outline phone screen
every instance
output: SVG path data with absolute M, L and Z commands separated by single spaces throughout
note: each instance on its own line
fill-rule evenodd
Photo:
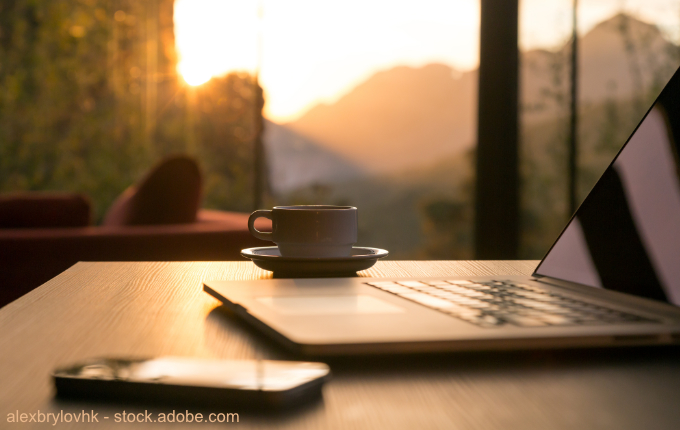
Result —
M 259 360 L 217 360 L 175 357 L 160 357 L 160 358 L 137 360 L 111 359 L 98 359 L 91 362 L 57 371 L 54 376 L 81 379 L 108 380 L 126 382 L 208 387 L 260 391 L 285 391 L 329 375 L 329 368 L 324 363 Z

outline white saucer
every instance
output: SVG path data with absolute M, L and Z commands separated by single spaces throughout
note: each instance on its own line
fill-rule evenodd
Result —
M 388 255 L 388 251 L 376 248 L 360 247 L 353 247 L 351 255 L 347 257 L 317 258 L 305 258 L 285 257 L 281 256 L 277 246 L 242 249 L 241 256 L 252 260 L 254 264 L 263 269 L 274 272 L 278 276 L 304 277 L 317 276 L 342 276 L 353 275 L 358 271 L 367 269 L 374 265 L 377 260 Z

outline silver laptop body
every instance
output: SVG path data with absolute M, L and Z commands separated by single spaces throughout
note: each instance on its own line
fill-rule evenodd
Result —
M 292 350 L 309 355 L 338 355 L 375 353 L 576 347 L 680 343 L 680 115 L 680 73 L 676 71 L 673 77 L 558 238 L 531 277 L 521 276 L 456 277 L 279 279 L 252 281 L 208 281 L 203 289 L 245 320 Z
M 438 278 L 358 278 L 278 279 L 255 281 L 209 281 L 203 287 L 237 315 L 291 350 L 309 355 L 339 355 L 371 353 L 543 348 L 671 343 L 680 341 L 680 310 L 673 306 L 627 295 L 545 278 L 534 280 L 527 277 L 500 277 Z M 393 293 L 370 285 L 375 282 L 400 281 L 439 281 L 443 280 L 488 281 L 511 281 L 582 302 L 640 317 L 630 322 L 577 324 L 573 323 L 533 325 L 533 319 L 525 326 L 520 318 L 500 325 L 474 323 L 464 312 L 459 316 L 445 308 L 436 310 L 407 296 Z

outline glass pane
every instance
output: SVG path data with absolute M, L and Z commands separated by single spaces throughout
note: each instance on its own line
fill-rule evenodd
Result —
M 599 0 L 578 2 L 578 132 L 577 201 L 582 201 L 636 126 L 680 63 L 678 46 L 680 23 L 680 4 L 666 0 L 638 1 Z M 543 1 L 523 0 L 520 24 L 522 59 L 522 173 L 523 177 L 522 204 L 523 227 L 521 258 L 542 258 L 569 218 L 567 179 L 567 151 L 569 123 L 572 11 L 573 2 L 566 0 Z
M 2 191 L 47 190 L 82 191 L 93 198 L 97 219 L 101 219 L 113 200 L 165 155 L 181 152 L 197 157 L 204 171 L 205 206 L 246 212 L 254 209 L 255 154 L 264 110 L 264 156 L 267 187 L 261 205 L 315 203 L 355 204 L 360 210 L 360 244 L 386 248 L 397 258 L 472 258 L 473 155 L 475 138 L 479 18 L 479 0 L 404 2 L 375 0 L 339 2 L 253 0 L 243 1 L 201 0 L 74 2 L 67 8 L 53 2 L 16 2 L 3 6 L 0 22 L 0 187 Z M 671 0 L 580 1 L 578 196 L 584 197 L 679 63 L 680 6 Z M 569 59 L 572 3 L 567 0 L 521 1 L 521 49 L 523 217 L 522 257 L 538 258 L 546 251 L 570 215 L 566 206 L 566 145 L 569 105 Z
M 359 245 L 387 248 L 395 258 L 471 257 L 471 153 L 475 138 L 476 110 L 476 70 L 478 59 L 479 7 L 478 0 L 403 2 L 380 0 L 351 0 L 343 2 L 321 2 L 310 0 L 232 2 L 177 0 L 175 14 L 179 52 L 188 82 L 203 73 L 195 82 L 239 70 L 250 72 L 257 70 L 265 96 L 264 142 L 268 169 L 269 197 L 265 204 L 350 204 L 359 207 L 360 230 Z M 184 30 L 193 31 L 184 39 Z

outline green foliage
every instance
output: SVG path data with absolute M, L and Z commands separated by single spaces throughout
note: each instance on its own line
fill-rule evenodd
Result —
M 251 208 L 252 140 L 258 129 L 255 117 L 261 111 L 262 97 L 251 77 L 244 75 L 232 75 L 216 79 L 195 90 L 187 86 L 177 77 L 172 28 L 172 0 L 142 2 L 119 0 L 115 2 L 92 0 L 8 0 L 0 3 L 0 191 L 56 190 L 86 193 L 93 199 L 96 219 L 100 219 L 114 198 L 136 181 L 155 163 L 167 155 L 180 152 L 193 154 L 204 169 L 206 203 L 213 208 L 246 210 Z
M 585 198 L 680 64 L 680 52 L 677 46 L 671 43 L 664 43 L 662 53 L 653 45 L 659 41 L 658 34 L 649 26 L 638 26 L 637 32 L 632 28 L 633 18 L 622 14 L 617 19 L 617 36 L 623 44 L 628 76 L 631 80 L 631 91 L 621 94 L 614 81 L 609 82 L 606 100 L 595 103 L 580 103 L 578 114 L 578 135 L 577 198 L 579 202 Z M 528 121 L 525 116 L 522 126 L 520 165 L 521 179 L 521 233 L 520 258 L 536 259 L 543 257 L 559 234 L 572 214 L 567 211 L 567 143 L 569 118 L 568 113 L 570 85 L 567 78 L 570 64 L 567 50 L 561 50 L 551 54 L 547 73 L 551 77 L 549 86 L 543 89 L 543 107 L 550 106 L 554 113 L 538 121 Z
M 425 259 L 468 258 L 472 256 L 472 226 L 473 164 L 473 151 L 451 155 L 432 166 L 416 168 L 396 174 L 377 177 L 368 177 L 338 184 L 315 184 L 277 198 L 276 204 L 284 205 L 297 204 L 318 204 L 355 205 L 359 210 L 359 245 L 383 248 L 389 250 L 391 259 Z M 453 215 L 452 219 L 445 218 L 447 213 Z
M 522 220 L 520 258 L 542 258 L 570 218 L 566 203 L 567 190 L 566 141 L 565 136 L 569 117 L 559 116 L 539 122 L 524 125 L 523 129 L 520 167 L 522 176 L 521 195 L 521 216 Z M 579 148 L 578 173 L 578 201 L 584 199 L 631 134 L 648 107 L 661 91 L 655 86 L 650 86 L 642 96 L 636 94 L 628 98 L 617 98 L 614 94 L 603 102 L 583 105 L 579 112 L 579 123 L 578 140 Z M 640 97 L 645 101 L 644 106 L 639 101 Z
M 196 89 L 196 129 L 198 146 L 196 154 L 201 161 L 205 174 L 205 194 L 207 207 L 245 211 L 253 210 L 253 179 L 254 157 L 253 143 L 260 129 L 261 110 L 263 105 L 262 90 L 249 75 L 231 74 L 222 78 L 215 78 L 204 85 Z
M 125 109 L 135 101 L 118 98 L 111 86 L 107 75 L 108 45 L 112 33 L 106 10 L 85 3 L 58 1 L 45 2 L 24 0 L 3 3 L 0 26 L 1 41 L 0 48 L 0 190 L 63 190 L 83 192 L 91 195 L 98 210 L 107 203 L 149 163 L 143 146 L 139 145 L 138 109 Z
M 463 198 L 457 200 L 435 199 L 425 202 L 420 206 L 423 214 L 423 221 L 422 228 L 425 239 L 419 257 L 427 259 L 437 259 L 448 260 L 469 259 L 473 258 L 472 233 L 473 214 L 472 207 L 467 199 Z

